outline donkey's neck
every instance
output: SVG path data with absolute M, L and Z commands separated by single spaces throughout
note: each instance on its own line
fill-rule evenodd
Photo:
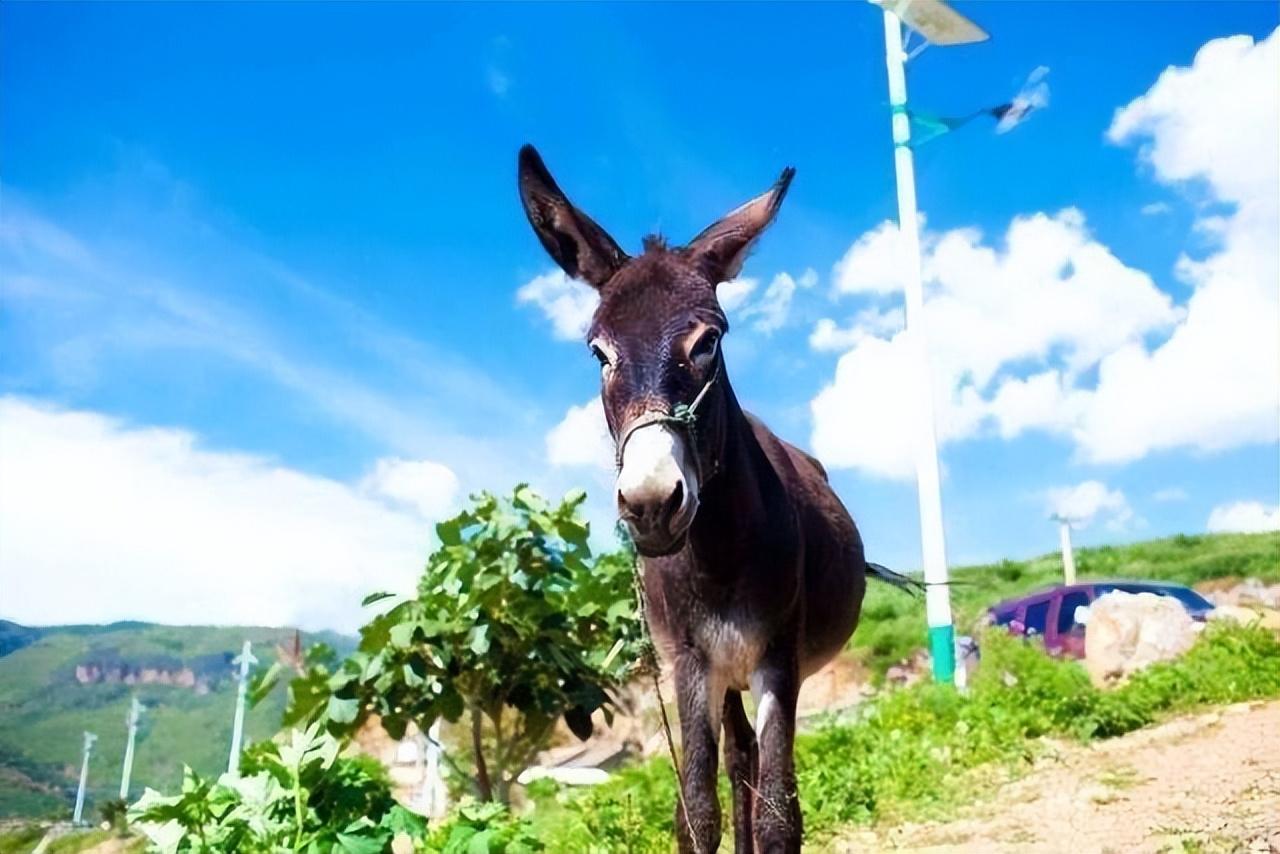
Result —
M 703 487 L 700 496 L 700 506 L 690 531 L 689 550 L 696 569 L 715 575 L 723 574 L 734 562 L 728 552 L 733 548 L 750 549 L 755 533 L 767 525 L 772 506 L 772 497 L 777 494 L 777 475 L 769 464 L 750 422 L 739 404 L 727 378 L 721 376 L 724 435 L 718 471 Z

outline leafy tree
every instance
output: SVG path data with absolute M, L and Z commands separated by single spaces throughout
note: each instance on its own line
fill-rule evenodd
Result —
M 601 707 L 610 714 L 609 691 L 620 684 L 640 657 L 641 631 L 632 596 L 632 558 L 625 550 L 593 558 L 588 541 L 589 528 L 578 512 L 586 494 L 575 490 L 554 506 L 523 484 L 508 497 L 479 493 L 467 510 L 435 527 L 441 545 L 429 558 L 416 596 L 399 602 L 362 628 L 358 651 L 338 665 L 327 651 L 308 656 L 305 674 L 292 682 L 286 722 L 323 720 L 332 733 L 350 733 L 375 713 L 390 736 L 400 739 L 411 721 L 424 733 L 436 719 L 464 723 L 470 730 L 472 772 L 468 772 L 479 800 L 507 802 L 512 783 L 546 745 L 561 715 L 581 738 L 590 733 L 590 714 Z M 389 598 L 391 594 L 374 594 L 364 604 Z
M 390 851 L 393 836 L 402 832 L 419 839 L 426 833 L 423 819 L 395 803 L 385 770 L 374 759 L 339 756 L 340 742 L 314 725 L 306 731 L 292 730 L 287 741 L 259 743 L 244 754 L 241 775 L 223 774 L 216 782 L 205 779 L 186 767 L 180 795 L 166 796 L 149 788 L 130 811 L 130 821 L 148 837 L 150 850 L 162 854 L 219 854 L 230 851 L 289 851 L 310 854 L 383 854 Z

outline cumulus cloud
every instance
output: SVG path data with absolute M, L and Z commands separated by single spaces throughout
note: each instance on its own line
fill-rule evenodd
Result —
M 1206 526 L 1209 532 L 1232 532 L 1253 533 L 1280 530 L 1280 506 L 1267 506 L 1257 501 L 1242 501 L 1214 507 L 1209 516 Z
M 726 313 L 732 313 L 742 306 L 758 286 L 758 280 L 747 277 L 739 277 L 720 284 L 716 288 L 717 298 L 720 305 Z
M 1033 427 L 1060 429 L 1062 389 L 1105 354 L 1174 324 L 1180 315 L 1146 274 L 1125 265 L 1092 237 L 1080 212 L 1069 208 L 1053 216 L 1042 214 L 1016 218 L 1004 236 L 1002 249 L 987 244 L 977 230 L 963 229 L 930 236 L 925 242 L 924 271 L 928 288 L 926 306 L 938 439 L 951 442 L 977 435 L 988 421 L 1005 434 Z M 913 469 L 909 373 L 909 337 L 905 329 L 884 337 L 901 316 L 882 311 L 862 314 L 851 330 L 817 327 L 810 339 L 816 346 L 833 345 L 841 338 L 854 344 L 838 363 L 834 379 L 813 402 L 815 452 L 831 465 L 855 467 L 890 477 L 909 477 Z M 869 256 L 870 246 L 892 255 L 896 243 L 886 238 L 894 226 L 885 224 L 854 243 L 855 261 L 844 268 L 844 287 L 880 288 L 879 279 L 868 272 L 892 267 Z M 1012 364 L 1051 366 L 1058 373 L 1023 382 L 1001 373 Z
M 609 435 L 600 398 L 596 396 L 580 406 L 571 406 L 562 420 L 549 431 L 545 438 L 548 461 L 553 466 L 571 467 L 584 466 L 612 472 L 614 465 L 614 451 L 612 439 Z
M 832 318 L 822 318 L 816 324 L 809 337 L 809 344 L 812 349 L 819 352 L 843 352 L 851 348 L 869 335 L 883 335 L 892 333 L 902 329 L 905 323 L 905 312 L 900 308 L 882 310 L 875 308 L 867 308 L 857 314 L 849 326 L 841 327 Z
M 1182 257 L 1174 272 L 1193 289 L 1185 305 L 1175 306 L 1146 273 L 1126 265 L 1090 234 L 1081 211 L 1015 217 L 1000 245 L 987 243 L 977 230 L 961 229 L 923 236 L 926 312 L 939 440 L 946 442 L 993 434 L 1008 438 L 1033 429 L 1064 436 L 1075 444 L 1079 458 L 1093 462 L 1124 462 L 1172 447 L 1211 451 L 1280 437 L 1280 316 L 1277 205 L 1280 92 L 1280 38 L 1275 33 L 1256 46 L 1247 36 L 1216 40 L 1203 47 L 1190 67 L 1167 69 L 1147 93 L 1119 110 L 1107 135 L 1115 143 L 1136 143 L 1157 180 L 1176 186 L 1194 181 L 1215 205 L 1198 222 L 1197 234 L 1215 241 L 1207 258 Z M 812 402 L 814 448 L 827 463 L 905 479 L 912 470 L 906 333 L 886 336 L 866 322 L 845 330 L 823 320 L 810 336 L 816 347 L 849 346 L 832 380 Z M 857 239 L 835 268 L 835 292 L 872 298 L 900 292 L 896 227 L 887 222 Z
M 817 281 L 817 272 L 812 269 L 806 269 L 798 278 L 792 277 L 789 273 L 783 272 L 776 274 L 758 300 L 746 307 L 741 316 L 745 319 L 750 319 L 752 328 L 756 331 L 768 335 L 779 329 L 786 323 L 792 302 L 798 290 L 813 288 Z
M 429 460 L 411 460 L 395 458 L 377 460 L 372 471 L 362 479 L 360 486 L 366 493 L 392 500 L 412 509 L 425 519 L 437 519 L 446 514 L 452 507 L 458 494 L 459 482 L 453 471 L 443 464 Z
M 377 589 L 412 591 L 430 544 L 430 527 L 423 515 L 442 511 L 457 482 L 445 467 L 425 461 L 385 460 L 362 483 L 355 486 L 301 472 L 258 456 L 204 449 L 196 436 L 183 430 L 132 427 L 95 412 L 58 410 L 23 398 L 0 398 L 0 572 L 4 617 L 33 624 L 138 619 L 175 623 L 291 625 L 351 630 L 361 622 L 360 598 Z
M 521 304 L 531 304 L 537 307 L 551 323 L 554 336 L 562 340 L 580 340 L 586 333 L 598 302 L 598 295 L 594 289 L 583 283 L 572 279 L 559 269 L 538 275 L 517 290 L 517 301 Z
M 1108 488 L 1105 483 L 1095 480 L 1089 480 L 1073 486 L 1054 487 L 1045 493 L 1047 513 L 1068 521 L 1076 528 L 1086 527 L 1098 520 L 1104 520 L 1110 528 L 1122 528 L 1133 516 L 1133 512 L 1126 498 L 1120 490 Z

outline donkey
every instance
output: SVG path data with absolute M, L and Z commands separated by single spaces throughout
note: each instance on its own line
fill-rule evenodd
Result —
M 741 408 L 732 388 L 720 344 L 730 325 L 716 298 L 716 286 L 735 277 L 756 240 L 775 218 L 795 172 L 788 167 L 772 188 L 705 229 L 684 247 L 671 248 L 658 236 L 645 237 L 642 254 L 630 258 L 603 229 L 567 199 L 533 147 L 525 145 L 518 156 L 518 185 L 525 213 L 543 247 L 568 275 L 594 288 L 601 297 L 586 338 L 602 372 L 602 403 L 617 454 L 616 507 L 641 557 L 650 633 L 674 670 L 683 757 L 675 824 L 681 854 L 713 854 L 721 839 L 721 810 L 716 790 L 718 744 L 723 727 L 725 768 L 731 783 L 736 852 L 799 852 L 803 835 L 793 757 L 799 684 L 841 651 L 858 622 L 867 575 L 883 568 L 866 564 L 860 534 L 817 460 L 777 436 Z M 742 692 L 750 689 L 757 703 L 754 729 L 744 710 Z

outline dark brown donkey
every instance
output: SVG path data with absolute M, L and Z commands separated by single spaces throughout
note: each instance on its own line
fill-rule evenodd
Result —
M 794 173 L 787 168 L 772 188 L 712 225 L 682 248 L 670 248 L 658 237 L 646 237 L 642 254 L 630 258 L 601 227 L 570 203 L 530 145 L 519 153 L 519 191 L 528 218 L 545 249 L 567 274 L 598 290 L 601 299 L 588 334 L 589 347 L 601 366 L 604 411 L 617 448 L 617 506 L 642 558 L 648 618 L 656 643 L 674 667 L 683 750 L 682 789 L 687 816 L 677 806 L 676 825 L 680 851 L 711 854 L 721 842 L 721 809 L 716 795 L 717 748 L 723 726 L 725 767 L 732 783 L 734 834 L 737 852 L 797 852 L 803 834 L 792 755 L 799 684 L 841 650 L 858 622 L 868 569 L 859 533 L 816 460 L 781 439 L 738 406 L 719 345 L 729 326 L 716 297 L 716 286 L 736 276 L 754 242 L 774 219 Z M 745 714 L 741 693 L 749 688 L 756 700 L 755 730 Z

